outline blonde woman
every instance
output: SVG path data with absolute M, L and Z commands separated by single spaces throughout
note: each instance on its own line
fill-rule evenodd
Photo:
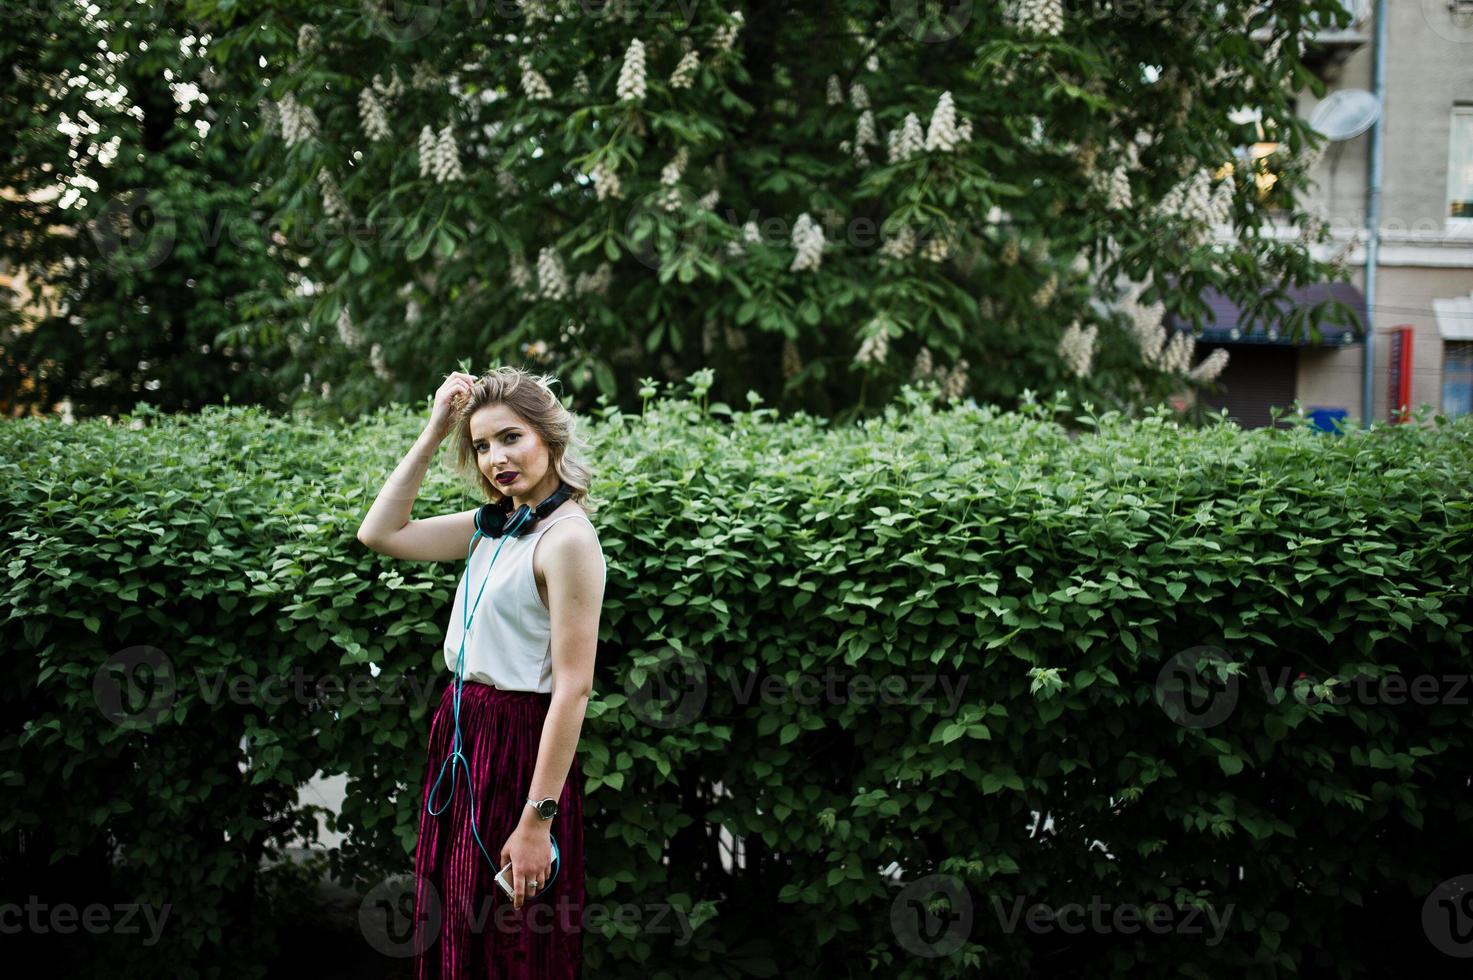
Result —
M 449 374 L 436 393 L 429 424 L 387 482 L 365 517 L 357 538 L 374 551 L 405 560 L 466 560 L 443 646 L 443 665 L 451 675 L 430 726 L 416 853 L 415 978 L 572 978 L 580 971 L 585 897 L 581 773 L 576 752 L 594 673 L 598 629 L 607 569 L 587 498 L 591 474 L 575 439 L 575 420 L 551 392 L 547 378 L 504 366 L 478 378 L 459 372 Z M 447 435 L 456 443 L 458 468 L 488 503 L 457 513 L 412 520 L 410 511 L 430 461 Z M 509 900 L 494 881 L 502 869 L 512 893 Z

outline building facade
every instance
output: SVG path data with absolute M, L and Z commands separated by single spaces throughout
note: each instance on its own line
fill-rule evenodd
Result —
M 1374 294 L 1367 291 L 1368 217 L 1372 131 L 1329 143 L 1313 170 L 1316 186 L 1302 203 L 1329 225 L 1334 241 L 1312 247 L 1317 259 L 1343 254 L 1354 290 L 1338 297 L 1362 309 L 1372 331 L 1372 420 L 1390 421 L 1401 397 L 1412 412 L 1425 404 L 1446 415 L 1473 411 L 1473 0 L 1380 0 L 1385 6 L 1384 100 L 1380 112 L 1382 155 L 1378 253 Z M 1338 333 L 1318 345 L 1302 340 L 1230 338 L 1231 309 L 1197 347 L 1204 355 L 1217 346 L 1227 346 L 1231 361 L 1219 380 L 1222 390 L 1202 396 L 1207 406 L 1224 407 L 1244 426 L 1267 425 L 1270 406 L 1286 408 L 1297 398 L 1307 410 L 1357 423 L 1364 419 L 1365 342 Z M 1343 90 L 1374 90 L 1376 0 L 1346 1 L 1355 18 L 1351 27 L 1323 31 L 1306 50 L 1304 58 L 1327 87 L 1323 98 L 1306 89 L 1298 94 L 1298 114 L 1310 119 L 1321 101 Z M 1299 230 L 1283 224 L 1277 233 L 1286 240 L 1298 237 Z

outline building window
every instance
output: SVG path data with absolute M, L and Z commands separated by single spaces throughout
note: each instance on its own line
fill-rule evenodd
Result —
M 1444 341 L 1442 409 L 1444 415 L 1451 416 L 1473 413 L 1473 341 Z
M 1448 174 L 1448 217 L 1453 220 L 1473 222 L 1473 106 L 1461 106 L 1454 109 L 1451 121 Z

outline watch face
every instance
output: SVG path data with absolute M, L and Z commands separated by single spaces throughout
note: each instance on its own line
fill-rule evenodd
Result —
M 535 807 L 542 819 L 550 819 L 557 813 L 557 805 L 555 800 L 550 799 L 538 802 Z

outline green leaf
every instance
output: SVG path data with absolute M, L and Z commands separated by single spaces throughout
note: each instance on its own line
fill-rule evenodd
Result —
M 405 254 L 408 261 L 417 261 L 426 253 L 436 236 L 436 229 L 432 227 L 410 244 Z

